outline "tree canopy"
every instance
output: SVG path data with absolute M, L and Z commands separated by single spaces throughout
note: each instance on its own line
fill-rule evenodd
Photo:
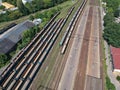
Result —
M 49 8 L 54 6 L 65 1 L 68 1 L 66 0 L 33 0 L 32 2 L 28 2 L 24 5 L 23 6 L 22 0 L 17 0 L 17 5 L 19 9 L 21 12 L 27 14 L 25 13 L 29 14 L 27 13 L 32 13 L 36 11 Z
M 7 56 L 4 54 L 0 54 L 0 68 L 5 65 L 8 60 Z
M 16 6 L 17 5 L 16 0 L 2 0 L 3 2 L 7 2 Z
M 21 12 L 25 15 L 29 14 L 29 10 L 25 7 L 22 1 L 23 0 L 17 0 L 17 6 Z
M 12 3 L 14 2 L 16 6 L 18 6 L 19 9 L 14 11 L 11 11 L 7 10 L 6 13 L 2 14 L 0 14 L 0 17 L 3 17 L 1 18 L 0 19 L 0 24 L 2 22 L 14 20 L 26 15 L 37 12 L 38 11 L 45 9 L 47 9 L 56 5 L 65 1 L 68 1 L 66 0 L 32 0 L 32 2 L 28 2 L 24 5 L 22 1 L 23 0 L 3 0 L 4 3 L 4 1 Z M 3 8 L 2 6 L 1 8 Z
M 108 44 L 109 44 L 116 47 L 120 47 L 120 25 L 116 23 L 110 23 L 106 26 L 108 27 L 105 27 L 103 37 L 104 35 L 104 39 L 107 40 Z
M 113 46 L 116 47 L 120 47 L 120 24 L 115 22 L 115 17 L 116 15 L 115 14 L 118 9 L 119 5 L 119 0 L 106 0 L 107 4 L 107 10 L 106 14 L 104 18 L 104 25 L 105 27 L 103 35 L 104 39 L 108 42 L 108 44 Z

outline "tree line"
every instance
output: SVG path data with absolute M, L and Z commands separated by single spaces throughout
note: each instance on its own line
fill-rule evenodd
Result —
M 18 19 L 23 16 L 30 15 L 28 14 L 34 13 L 41 10 L 46 9 L 47 9 L 54 6 L 59 4 L 65 1 L 68 1 L 66 0 L 34 0 L 31 2 L 30 3 L 28 2 L 24 5 L 22 2 L 22 0 L 2 0 L 5 1 L 12 3 L 18 7 L 20 9 L 13 11 L 9 11 L 9 10 L 5 12 L 7 13 L 3 14 L 0 14 L 0 17 L 3 17 L 1 18 L 0 19 L 0 24 L 2 22 L 14 20 Z
M 106 40 L 108 44 L 113 46 L 116 47 L 120 47 L 120 24 L 115 22 L 115 18 L 119 17 L 119 11 L 120 13 L 119 9 L 120 1 L 118 0 L 105 0 L 103 1 L 107 2 L 106 9 L 106 14 L 104 18 L 104 28 L 105 26 L 103 36 L 105 40 Z
M 49 8 L 59 4 L 65 1 L 68 1 L 66 0 L 33 0 L 30 2 L 28 2 L 24 5 L 22 2 L 22 0 L 17 0 L 17 5 L 19 9 L 22 13 L 26 15 L 27 14 L 35 12 L 40 10 Z
M 2 2 L 7 2 L 11 4 L 16 6 L 16 0 L 2 0 Z

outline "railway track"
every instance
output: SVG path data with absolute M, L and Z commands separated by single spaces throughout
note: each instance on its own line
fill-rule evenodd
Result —
M 50 36 L 46 37 L 46 38 L 44 38 L 43 43 L 40 44 L 36 50 L 35 54 L 32 55 L 32 57 L 30 59 L 28 59 L 30 62 L 27 62 L 27 64 L 25 65 L 25 67 L 23 67 L 24 69 L 22 69 L 20 74 L 17 74 L 18 75 L 17 78 L 20 78 L 21 77 L 22 80 L 19 80 L 15 82 L 14 85 L 17 86 L 17 89 L 18 89 L 18 87 L 21 85 L 21 83 L 26 79 L 27 76 L 28 75 L 30 74 L 30 72 L 41 55 L 44 52 L 44 49 L 47 47 L 48 44 L 45 44 L 45 40 Z M 48 33 L 48 35 L 51 35 L 52 30 L 54 29 L 52 27 L 50 31 L 51 31 L 50 34 Z M 57 23 L 54 24 L 53 27 L 55 27 Z M 43 47 L 43 50 L 41 50 L 41 47 Z M 30 62 L 32 62 L 30 63 Z M 22 70 L 24 70 L 22 71 Z M 49 40 L 49 39 L 48 39 Z M 44 44 L 45 44 L 45 45 Z M 44 46 L 43 45 L 44 45 Z M 24 79 L 24 80 L 23 80 Z M 13 83 L 13 82 L 12 82 Z
M 54 43 L 58 35 L 61 30 L 62 29 L 57 30 L 62 23 L 63 21 L 63 19 L 58 20 L 57 22 L 53 22 L 54 18 L 59 14 L 55 15 L 42 31 L 39 33 L 37 35 L 28 46 L 21 51 L 9 66 L 1 75 L 1 79 L 0 84 L 2 88 L 3 89 L 7 89 L 11 90 L 9 89 L 15 90 L 22 89 L 20 88 L 28 89 L 28 86 L 31 82 L 38 70 L 38 66 L 39 68 L 42 64 L 45 58 L 49 52 L 52 47 L 52 46 Z M 52 24 L 49 27 L 49 25 L 51 22 Z M 49 28 L 46 30 L 44 29 Z M 24 56 L 21 55 L 25 54 Z M 39 36 L 42 35 L 41 37 Z M 22 58 L 20 57 L 22 56 Z M 35 71 L 32 71 L 33 70 Z
M 68 14 L 65 19 L 59 19 L 58 21 L 54 21 L 55 18 L 59 13 L 54 16 L 50 21 L 44 28 L 43 30 L 39 32 L 31 42 L 32 43 L 29 43 L 27 47 L 23 48 L 19 54 L 14 58 L 6 70 L 1 74 L 0 81 L 0 86 L 1 86 L 3 90 L 27 90 L 31 84 L 36 75 L 40 68 L 46 57 L 50 51 L 58 36 L 61 31 L 62 28 L 68 19 L 70 14 L 71 14 L 74 9 L 74 7 L 72 7 L 68 13 Z M 62 47 L 61 53 L 64 54 L 67 47 L 68 47 L 71 36 L 76 25 L 77 21 L 83 10 L 87 2 L 87 0 L 83 0 L 82 4 L 80 6 L 75 13 L 64 35 L 60 43 L 60 44 Z M 56 59 L 56 61 L 52 71 L 51 72 L 53 76 L 50 77 L 54 77 L 50 80 L 48 80 L 45 86 L 41 85 L 40 89 L 58 89 L 59 83 L 61 79 L 65 65 L 67 60 L 58 61 L 58 63 Z M 82 64 L 80 64 L 79 63 L 79 68 L 81 68 L 78 73 L 78 76 L 76 77 L 75 86 L 74 90 L 79 90 L 79 87 L 83 88 L 84 85 L 79 82 L 84 79 L 85 79 L 85 70 L 84 72 L 81 70 L 83 70 L 83 68 L 86 68 L 84 64 L 87 64 L 83 62 L 85 61 L 81 61 Z M 83 44 L 84 46 L 81 48 L 86 48 L 84 54 L 83 52 L 83 57 L 81 56 L 80 58 L 84 59 L 87 54 L 88 47 L 87 44 L 90 41 L 85 41 L 84 39 Z M 84 37 L 85 38 L 89 38 L 90 35 L 87 33 L 90 33 L 90 31 L 86 31 Z M 90 13 L 89 19 L 91 20 L 92 14 L 91 15 L 92 11 L 91 8 L 89 13 Z M 82 71 L 84 75 L 82 77 L 84 78 L 79 78 L 79 74 L 80 76 Z M 90 24 L 90 22 L 89 20 L 87 24 Z M 43 76 L 45 73 L 46 72 L 43 72 Z M 91 27 L 88 25 L 89 29 Z M 56 65 L 58 66 L 60 67 L 56 67 Z M 64 59 L 64 58 L 65 57 L 61 58 Z M 49 65 L 49 63 L 46 64 Z M 60 52 L 59 54 L 61 55 Z M 80 67 L 82 66 L 82 68 Z M 59 59 L 59 56 L 58 57 Z
M 55 77 L 53 78 L 51 77 L 52 79 L 49 81 L 49 83 L 47 83 L 45 87 L 48 87 L 49 89 L 57 90 L 58 89 L 58 86 L 61 79 L 61 77 L 66 63 L 66 60 L 61 60 L 59 61 L 57 60 L 57 62 L 56 62 L 54 67 L 55 67 L 54 70 L 53 70 L 54 72 L 52 72 L 53 73 L 52 76 Z M 75 27 L 76 24 L 75 23 L 77 23 L 77 19 L 78 19 L 78 17 L 80 16 L 81 13 L 82 13 L 82 9 L 83 9 L 84 6 L 85 5 L 85 3 L 84 4 L 82 3 L 81 5 L 83 5 L 83 7 L 80 6 L 73 17 L 74 19 L 71 20 L 74 20 L 74 22 L 73 21 L 71 21 L 73 23 L 68 25 L 73 25 L 71 30 L 75 29 L 73 27 Z M 64 41 L 64 39 L 63 38 L 65 38 L 65 36 L 63 36 L 62 40 L 61 39 L 60 46 L 62 46 Z M 72 34 L 73 31 L 71 31 L 71 33 L 70 34 Z M 83 8 L 80 10 L 80 7 Z M 78 14 L 77 17 L 76 14 Z M 64 35 L 66 34 L 66 31 Z M 44 87 L 40 89 L 43 89 Z M 63 57 L 62 59 L 65 58 Z M 58 58 L 60 58 L 59 56 Z M 68 27 L 71 28 L 71 27 Z M 56 67 L 56 66 L 58 66 Z M 79 14 L 78 14 L 79 13 Z M 68 30 L 68 29 L 67 29 Z M 70 37 L 69 37 L 70 38 Z
M 21 60 L 22 62 L 18 63 L 15 68 L 13 69 L 14 71 L 10 73 L 10 76 L 8 78 L 7 81 L 5 80 L 5 83 L 4 82 L 2 83 L 3 87 L 7 86 L 6 84 L 7 84 L 7 82 L 9 83 L 9 81 L 10 81 L 11 77 L 15 77 L 16 76 L 16 79 L 18 79 L 20 75 L 23 73 L 25 67 L 26 68 L 27 67 L 27 64 L 24 63 L 28 63 L 29 64 L 34 56 L 35 57 L 35 55 L 37 52 L 34 53 L 34 51 L 38 45 L 38 44 L 40 44 L 40 42 L 45 36 L 38 40 L 38 42 L 37 41 L 34 47 L 31 47 L 31 49 L 26 56 L 24 56 L 24 58 Z M 17 71 L 20 71 L 20 73 L 18 74 L 18 72 Z M 25 66 L 23 67 L 23 65 Z M 46 34 L 43 34 L 46 35 Z M 50 29 L 52 29 L 50 28 Z M 51 26 L 52 27 L 52 26 Z M 48 29 L 49 30 L 49 29 Z M 32 56 L 31 56 L 32 55 Z M 31 57 L 30 56 L 31 56 Z M 28 60 L 27 60 L 28 59 Z M 27 60 L 27 61 L 26 60 Z M 25 64 L 25 65 L 24 65 Z M 15 69 L 15 70 L 14 69 Z M 16 75 L 17 75 L 17 76 Z
M 50 79 L 50 81 L 48 80 L 45 82 L 45 80 L 44 80 L 44 75 L 49 76 L 45 74 L 50 64 L 50 63 L 48 63 L 46 62 L 45 67 L 44 67 L 44 70 L 43 69 L 41 73 L 42 73 L 42 76 L 39 77 L 41 78 L 41 81 L 40 80 L 41 84 L 40 84 L 39 89 L 41 89 L 41 90 L 52 90 L 53 89 L 53 90 L 58 88 L 59 82 L 61 78 L 62 73 L 64 69 L 64 66 L 65 66 L 65 61 L 62 60 L 62 61 L 59 61 L 57 60 L 55 61 L 55 64 L 52 71 L 51 71 L 51 75 L 50 75 L 52 79 Z M 58 67 L 56 67 L 58 65 L 58 66 L 61 66 L 59 68 Z M 66 18 L 64 19 L 65 22 Z M 57 74 L 57 77 L 56 77 L 56 74 Z M 76 20 L 77 21 L 77 20 Z M 60 69 L 59 68 L 60 68 Z M 32 88 L 31 88 L 32 89 Z M 37 89 L 38 89 L 38 88 Z
M 88 54 L 88 62 L 87 66 L 86 79 L 86 84 L 85 86 L 86 90 L 92 90 L 98 88 L 98 90 L 103 90 L 102 87 L 102 79 L 100 75 L 101 75 L 100 66 L 100 42 L 99 44 L 100 40 L 99 33 L 100 28 L 98 27 L 100 27 L 99 24 L 99 16 L 98 7 L 96 6 L 94 7 L 93 8 L 93 16 L 92 25 L 92 29 L 91 27 L 92 31 L 90 37 L 89 47 Z M 94 36 L 93 35 L 98 37 L 96 38 L 91 36 Z M 91 87 L 91 85 L 92 84 L 95 86 Z M 94 38 L 94 39 L 92 42 L 91 39 L 92 39 Z
M 83 10 L 86 4 L 87 0 L 83 0 L 83 1 L 80 6 L 75 13 L 70 23 L 69 22 L 69 26 L 67 28 L 65 33 L 64 34 L 62 39 L 60 43 L 61 47 L 63 44 L 63 47 L 61 51 L 61 54 L 64 54 L 70 39 L 73 31 L 78 19 L 81 14 L 81 13 Z
M 52 61 L 50 62 L 48 61 L 48 62 L 46 62 L 46 64 L 44 68 L 45 70 L 44 71 L 42 70 L 42 71 L 40 71 L 42 73 L 42 75 L 40 75 L 42 79 L 41 80 L 41 84 L 39 89 L 45 89 L 46 88 L 46 89 L 48 88 L 50 89 L 49 87 L 45 86 L 42 85 L 42 83 L 44 83 L 44 78 L 42 78 L 42 76 L 44 76 L 46 72 L 46 69 L 45 68 L 46 68 L 46 66 L 48 67 L 48 66 L 50 66 L 51 63 Z M 66 15 L 66 18 L 64 20 L 60 28 L 59 29 L 62 29 L 69 17 L 72 12 L 74 8 L 73 6 L 71 9 L 69 10 L 68 14 Z M 59 63 L 56 61 L 56 63 Z M 52 70 L 51 72 L 54 71 Z M 54 78 L 54 77 L 52 76 Z M 47 82 L 46 82 L 47 83 Z M 47 85 L 47 84 L 46 84 Z
M 59 52 L 56 62 L 55 60 L 55 63 L 51 72 L 50 71 L 51 76 L 50 74 L 48 79 L 47 77 L 48 80 L 50 78 L 50 80 L 43 81 L 40 86 L 39 89 L 42 90 L 57 90 L 58 88 L 59 83 L 61 79 L 61 77 L 63 73 L 64 68 L 67 60 L 66 61 L 67 56 L 66 58 L 64 55 L 62 59 L 61 56 L 62 56 Z M 74 89 L 76 90 L 80 90 L 81 87 L 82 89 L 83 90 L 84 87 L 84 81 L 86 77 L 85 74 L 86 71 L 83 69 L 86 69 L 86 62 L 88 61 L 84 60 L 86 61 L 81 61 L 78 68 L 79 68 L 78 73 L 77 71 L 78 75 L 76 78 L 75 85 Z M 84 46 L 82 50 L 83 52 L 85 48 L 85 51 L 82 55 L 83 55 L 83 58 L 88 58 L 84 56 L 88 55 L 87 50 L 88 52 L 88 45 L 87 45 L 90 40 L 90 38 L 89 40 L 91 29 L 90 31 L 86 30 L 85 30 L 87 34 L 85 34 L 84 38 L 82 38 L 84 42 L 82 43 L 84 43 L 83 47 L 85 44 L 85 47 Z M 87 23 L 88 24 L 87 28 L 89 27 L 90 30 L 90 25 L 92 21 L 91 19 L 92 15 L 91 12 L 92 14 L 92 10 L 90 10 L 89 21 L 88 19 L 89 24 Z M 49 67 L 49 64 L 46 64 L 45 67 L 43 76 L 44 78 L 45 73 Z M 68 40 L 69 41 L 68 39 L 67 39 L 64 41 L 68 42 L 68 46 L 69 44 Z M 60 44 L 61 46 L 64 45 L 63 46 L 66 44 L 62 43 L 64 44 Z M 70 39 L 70 35 L 68 34 L 66 35 L 69 35 L 65 37 L 67 37 L 69 36 Z M 77 24 L 70 24 L 74 26 L 75 25 Z M 69 27 L 69 28 L 73 28 L 74 29 L 73 27 Z M 83 75 L 80 74 L 83 73 Z M 44 79 L 45 78 L 41 79 L 44 80 Z M 72 34 L 71 32 L 70 34 Z M 66 36 L 62 36 L 64 37 Z M 92 41 L 94 41 L 93 39 Z M 69 53 L 68 51 L 67 53 Z M 83 82 L 81 82 L 82 80 Z
M 45 31 L 50 25 L 54 20 L 60 13 L 60 12 L 56 14 L 49 22 L 36 36 L 37 37 L 33 38 L 33 40 L 27 45 L 28 46 L 24 48 L 18 53 L 19 54 L 15 56 L 17 57 L 13 58 L 13 60 L 11 60 L 11 62 L 8 66 L 2 73 L 0 76 L 0 83 L 1 83 L 5 76 L 6 78 L 10 70 L 11 71 L 13 69 L 20 60 L 22 57 L 23 55 L 24 57 L 24 53 L 25 55 L 28 51 L 29 53 L 30 48 L 34 45 L 36 41 Z
M 32 79 L 33 76 L 36 70 L 41 65 L 41 62 L 43 62 L 45 57 L 46 57 L 47 54 L 47 55 L 50 49 L 50 50 L 57 36 L 56 35 L 60 34 L 58 33 L 59 31 L 57 31 L 57 29 L 53 32 L 53 34 L 51 35 L 51 37 L 50 37 L 50 42 L 48 42 L 48 47 L 45 46 L 46 50 L 45 50 L 45 53 L 41 52 L 41 55 L 43 53 L 43 55 L 42 56 L 40 55 L 42 57 L 39 59 L 36 58 L 36 60 L 39 60 L 39 61 L 37 61 L 37 62 L 36 61 L 34 61 L 34 64 L 36 62 L 36 64 L 34 65 L 34 68 L 29 69 L 31 70 L 32 74 L 31 75 L 26 73 L 26 72 L 25 75 L 23 74 L 24 75 L 23 78 L 26 78 L 29 77 L 29 79 L 24 80 L 25 84 L 24 85 L 20 84 L 24 87 L 22 87 L 23 90 L 26 89 L 27 87 L 26 87 L 27 86 L 26 83 L 30 83 L 30 80 L 29 79 Z M 61 23 L 63 21 L 62 20 L 59 22 L 59 25 L 57 26 L 57 28 L 60 26 Z M 30 75 L 30 76 L 27 76 L 27 75 Z M 33 73 L 32 71 L 34 71 Z M 18 84 L 17 86 L 19 86 Z M 55 34 L 57 34 L 55 35 Z M 37 63 L 37 62 L 39 62 Z M 36 65 L 36 64 L 38 64 Z M 49 40 L 48 40 L 49 41 Z M 44 48 L 43 49 L 44 49 Z M 30 73 L 30 72 L 29 73 Z M 26 76 L 26 77 L 25 76 Z M 22 83 L 22 82 L 21 82 Z
M 77 70 L 77 74 L 75 80 L 74 86 L 74 90 L 79 90 L 81 88 L 83 90 L 96 90 L 98 87 L 98 90 L 102 90 L 103 88 L 102 83 L 102 79 L 100 75 L 102 74 L 100 67 L 101 59 L 100 61 L 101 57 L 100 56 L 101 54 L 99 50 L 100 48 L 100 43 L 99 43 L 101 38 L 99 34 L 100 34 L 99 22 L 98 15 L 99 13 L 97 9 L 98 9 L 98 2 L 94 0 L 89 0 L 89 6 L 88 4 L 89 10 L 89 11 L 86 27 L 84 37 L 85 38 L 88 40 L 83 39 L 83 42 L 80 55 L 79 60 L 78 68 Z M 95 11 L 96 9 L 96 13 Z M 96 37 L 93 37 L 94 36 Z
M 65 58 L 63 62 L 61 60 L 62 63 L 61 66 L 59 65 L 59 67 L 60 69 L 57 69 L 57 70 L 60 70 L 59 72 L 57 71 L 58 73 L 57 74 L 55 77 L 56 79 L 53 81 L 54 82 L 53 85 L 54 85 L 54 88 L 51 88 L 56 90 L 58 89 L 58 86 L 60 83 L 59 83 L 61 79 L 61 78 L 65 65 L 66 62 L 65 62 L 67 58 Z M 78 22 L 76 21 L 78 18 L 77 17 L 79 17 L 79 15 L 78 16 L 76 16 L 77 19 L 75 20 L 75 23 L 74 22 L 71 24 L 72 26 L 69 27 L 72 30 L 72 29 L 75 29 L 73 28 L 76 24 Z M 67 43 L 70 43 L 68 42 L 69 40 L 68 39 L 72 38 L 70 37 L 70 34 L 72 34 L 73 31 L 70 31 L 68 32 L 69 33 L 68 36 L 66 40 Z M 83 6 L 87 3 L 83 1 L 84 3 Z M 63 90 L 63 88 L 59 90 Z M 82 10 L 79 11 L 82 12 Z M 62 39 L 61 41 L 64 40 Z M 63 45 L 65 45 L 66 43 L 64 44 Z M 69 53 L 68 51 L 67 53 Z M 65 57 L 63 56 L 63 58 Z M 68 75 L 68 77 L 70 76 Z M 68 83 L 70 82 L 68 81 Z M 48 85 L 51 86 L 51 85 Z M 69 90 L 70 88 L 68 89 Z M 65 55 L 67 55 L 65 54 Z M 69 63 L 69 64 L 71 64 Z M 56 76 L 58 76 L 56 77 Z M 73 17 L 74 18 L 74 17 Z M 72 20 L 71 20 L 72 21 Z M 70 24 L 69 24 L 70 25 Z M 70 27 L 71 27 L 71 28 Z M 64 37 L 64 36 L 63 37 Z M 69 38 L 68 38 L 69 37 Z M 61 42 L 60 42 L 61 43 Z M 62 45 L 62 44 L 61 45 Z M 69 44 L 68 44 L 69 45 Z M 66 46 L 67 47 L 67 46 Z M 64 49 L 65 50 L 65 49 Z M 72 57 L 72 56 L 71 57 Z M 72 68 L 72 67 L 71 67 Z M 65 88 L 64 88 L 65 89 Z M 66 90 L 67 90 L 67 89 Z
M 45 37 L 46 34 L 51 28 L 52 27 L 52 24 L 51 27 L 48 28 L 48 30 L 43 34 L 44 37 L 41 37 L 41 39 L 38 40 L 37 42 L 35 43 L 34 47 L 31 47 L 31 50 L 26 54 L 26 56 L 24 56 L 24 58 L 21 60 L 21 62 L 18 63 L 15 67 L 13 72 L 11 72 L 11 74 L 9 75 L 9 78 L 7 79 L 7 81 L 5 81 L 5 84 L 3 85 L 3 87 L 6 86 L 7 82 L 9 82 L 11 77 L 16 77 L 17 80 L 19 76 L 21 75 L 21 73 L 23 73 L 24 68 L 27 67 L 27 64 L 29 64 L 33 58 L 35 58 L 35 55 L 37 52 L 34 51 L 37 51 L 40 48 L 42 47 L 42 44 L 40 44 L 41 41 L 42 41 L 42 39 Z M 40 46 L 38 47 L 38 49 L 34 48 L 37 47 L 39 43 L 40 44 Z M 15 71 L 20 71 L 19 75 L 18 72 Z M 31 53 L 35 52 L 34 54 Z M 26 65 L 23 67 L 24 64 Z M 54 22 L 53 24 L 56 23 Z M 18 75 L 16 76 L 16 75 Z M 36 49 L 36 50 L 35 49 Z M 31 56 L 31 57 L 30 57 Z M 28 59 L 28 60 L 27 59 Z M 27 60 L 27 61 L 26 60 Z M 25 63 L 26 63 L 26 64 Z M 4 82 L 3 83 L 4 83 Z
M 85 56 L 88 56 L 88 49 L 89 41 L 83 40 L 82 49 L 81 51 L 85 51 L 81 53 L 80 57 L 80 61 L 78 67 L 78 71 L 75 82 L 74 90 L 79 90 L 79 88 L 83 89 L 84 88 L 85 78 L 86 71 L 87 61 L 87 57 Z M 84 37 L 89 39 L 90 38 L 91 28 L 92 18 L 93 8 L 90 8 L 88 16 L 88 20 L 86 26 Z

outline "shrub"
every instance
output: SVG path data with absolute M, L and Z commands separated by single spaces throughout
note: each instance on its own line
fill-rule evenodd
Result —
M 34 16 L 32 15 L 30 15 L 29 18 L 30 20 L 34 20 Z
M 108 90 L 116 90 L 114 84 L 112 84 L 108 76 L 106 76 L 106 85 Z
M 5 6 L 0 6 L 0 9 L 5 9 Z
M 117 76 L 116 78 L 120 83 L 120 76 Z

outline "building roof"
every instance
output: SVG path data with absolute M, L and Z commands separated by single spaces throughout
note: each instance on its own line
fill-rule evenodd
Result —
M 7 53 L 12 49 L 12 47 L 16 44 L 10 40 L 5 38 L 6 39 L 1 40 L 0 43 L 0 53 L 4 53 L 2 54 Z
M 116 48 L 111 46 L 112 47 L 110 47 L 113 60 L 114 69 L 119 69 L 120 71 L 120 48 Z
M 35 25 L 39 25 L 42 21 L 42 19 L 38 18 L 39 19 L 34 19 L 33 22 Z
M 15 26 L 11 28 L 9 28 L 11 29 L 7 31 L 0 35 L 0 53 L 6 53 L 10 50 L 12 49 L 10 48 L 13 48 L 17 42 L 18 43 L 22 38 L 22 33 L 26 30 L 27 30 L 35 25 L 32 23 L 33 22 L 28 20 Z M 8 44 L 9 42 L 10 44 L 11 45 Z M 3 47 L 5 48 L 2 48 Z
M 14 8 L 15 6 L 11 4 L 10 4 L 7 2 L 3 2 L 2 5 L 5 6 L 6 9 Z

